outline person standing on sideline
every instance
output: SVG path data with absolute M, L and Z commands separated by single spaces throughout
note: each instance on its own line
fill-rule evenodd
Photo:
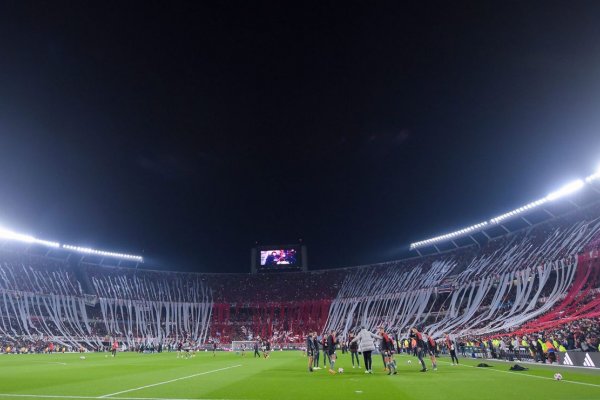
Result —
M 312 333 L 309 333 L 306 339 L 306 352 L 308 360 L 308 368 L 309 372 L 313 372 L 314 350 L 314 343 Z
M 358 342 L 358 351 L 363 353 L 363 356 L 365 368 L 365 373 L 372 374 L 372 353 L 375 349 L 375 345 L 374 340 L 376 339 L 381 340 L 383 337 L 376 335 L 369 331 L 363 326 L 357 336 L 353 340 L 352 342 Z
M 360 364 L 358 354 L 358 343 L 354 342 L 353 341 L 354 337 L 352 334 L 349 338 L 349 351 L 351 355 L 352 364 L 353 368 L 356 368 L 356 366 L 357 365 L 360 370 Z M 356 365 L 355 364 L 355 357 L 356 359 Z
M 314 352 L 314 366 L 313 364 L 314 369 L 320 369 L 319 365 L 320 355 L 320 349 L 318 337 L 316 332 L 313 332 L 313 336 Z
M 330 363 L 329 354 L 327 343 L 327 339 L 328 335 L 324 333 L 323 332 L 321 341 L 323 356 L 324 366 L 327 366 L 328 363 Z
M 260 359 L 259 346 L 259 341 L 255 339 L 253 347 L 254 351 L 254 358 L 259 357 Z
M 446 333 L 445 336 L 446 347 L 448 348 L 451 357 L 452 363 L 452 365 L 458 365 L 459 363 L 456 353 L 456 347 L 454 339 L 453 341 L 452 339 L 448 333 Z

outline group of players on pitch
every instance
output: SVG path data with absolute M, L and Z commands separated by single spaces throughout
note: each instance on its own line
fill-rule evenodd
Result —
M 259 352 L 259 348 L 262 352 L 262 357 L 266 359 L 270 358 L 271 348 L 271 343 L 267 340 L 261 340 L 259 336 L 254 342 L 253 345 L 254 354 L 254 358 L 259 357 L 260 359 L 261 355 Z M 247 348 L 245 343 L 242 343 L 239 350 L 238 354 L 242 353 L 241 354 L 242 358 L 246 356 L 246 350 Z
M 365 369 L 365 374 L 372 374 L 372 354 L 378 346 L 384 365 L 388 375 L 397 375 L 397 365 L 393 355 L 400 350 L 400 346 L 396 347 L 396 342 L 391 334 L 387 333 L 383 327 L 378 328 L 377 334 L 371 332 L 363 326 L 356 336 L 350 336 L 347 343 L 352 359 L 353 369 L 355 358 L 359 369 L 361 368 L 358 354 L 362 353 Z M 340 345 L 336 330 L 332 330 L 329 334 L 323 336 L 322 343 L 318 340 L 316 331 L 311 333 L 306 337 L 306 354 L 308 358 L 308 369 L 311 373 L 316 369 L 320 369 L 318 366 L 320 345 L 323 349 L 325 366 L 329 360 L 329 373 L 336 374 L 335 365 L 337 358 L 336 350 Z M 437 344 L 433 338 L 421 332 L 416 327 L 412 327 L 409 336 L 405 341 L 405 350 L 417 357 L 422 367 L 421 372 L 427 372 L 424 357 L 426 353 L 430 356 L 433 370 L 437 370 L 436 348 Z M 458 364 L 458 360 L 454 341 L 446 333 L 445 338 L 446 345 L 449 350 L 453 365 Z

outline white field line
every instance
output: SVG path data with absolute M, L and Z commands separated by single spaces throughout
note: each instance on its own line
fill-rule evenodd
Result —
M 34 361 L 32 362 L 45 364 L 62 365 L 68 365 L 67 363 L 63 362 L 52 362 L 38 361 Z
M 485 359 L 480 359 L 483 361 L 490 361 L 500 363 L 508 363 L 506 364 L 515 363 L 526 364 L 531 365 L 535 365 L 538 367 L 549 368 L 553 367 L 554 368 L 562 368 L 579 369 L 583 370 L 594 371 L 594 368 L 581 366 L 576 366 L 556 364 L 540 363 L 529 361 L 519 361 L 515 359 L 514 361 L 510 361 L 498 359 L 493 359 L 487 358 Z M 595 370 L 600 371 L 600 368 Z
M 86 396 L 64 395 L 47 395 L 25 394 L 0 394 L 0 397 L 11 398 L 33 398 L 56 399 L 99 399 L 102 397 Z M 109 399 L 120 400 L 231 400 L 229 399 L 197 399 L 175 398 L 165 398 L 143 397 L 112 397 Z
M 115 396 L 121 394 L 157 386 L 179 381 L 213 373 L 231 369 L 243 366 L 240 364 L 232 366 L 218 369 L 199 373 L 178 378 L 156 383 L 138 387 L 108 394 L 97 397 L 98 398 L 106 398 Z
M 536 375 L 524 374 L 525 373 L 507 371 L 503 371 L 491 368 L 479 368 L 474 366 L 463 364 L 459 364 L 458 367 L 468 367 L 475 368 L 483 370 L 487 370 L 501 373 L 505 373 L 518 376 L 527 377 L 537 378 L 547 380 L 554 380 L 553 378 L 540 376 Z M 563 379 L 562 382 L 574 384 L 596 387 L 600 387 L 600 384 L 595 384 L 583 382 L 573 381 Z M 447 364 L 451 364 L 450 362 L 438 360 L 439 361 Z

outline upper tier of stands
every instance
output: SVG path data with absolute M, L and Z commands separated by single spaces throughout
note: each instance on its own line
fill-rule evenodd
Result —
M 419 288 L 436 287 L 443 282 L 457 284 L 477 281 L 483 277 L 530 268 L 545 262 L 558 260 L 580 253 L 586 244 L 600 245 L 600 240 L 590 222 L 600 217 L 600 205 L 596 204 L 565 216 L 490 241 L 482 247 L 475 246 L 465 247 L 444 253 L 377 264 L 317 271 L 262 274 L 214 274 L 192 273 L 84 265 L 83 272 L 92 284 L 90 289 L 77 280 L 76 273 L 68 263 L 38 256 L 27 256 L 9 251 L 0 253 L 0 289 L 32 292 L 40 294 L 58 294 L 75 296 L 92 295 L 100 297 L 136 300 L 195 301 L 202 282 L 211 289 L 213 301 L 234 303 L 273 302 L 294 301 L 335 298 L 344 281 L 350 276 L 370 274 L 381 275 L 383 280 L 391 272 L 401 271 L 403 284 L 413 287 L 411 282 L 416 281 Z M 391 285 L 385 290 L 398 291 L 399 286 Z
M 154 335 L 161 337 L 189 334 L 217 336 L 226 333 L 235 336 L 237 331 L 258 332 L 289 331 L 291 317 L 298 321 L 294 329 L 323 329 L 323 306 L 334 302 L 330 311 L 328 326 L 345 331 L 359 323 L 403 325 L 417 323 L 433 327 L 439 332 L 443 329 L 480 329 L 492 327 L 499 331 L 540 317 L 561 300 L 571 296 L 572 304 L 564 307 L 571 311 L 581 298 L 568 289 L 588 290 L 579 284 L 591 275 L 576 275 L 575 259 L 600 247 L 600 205 L 596 204 L 561 217 L 490 241 L 482 246 L 465 247 L 444 253 L 378 264 L 318 271 L 262 274 L 218 274 L 184 273 L 80 264 L 75 265 L 45 257 L 26 255 L 9 251 L 0 251 L 0 312 L 0 333 L 15 335 L 47 334 L 74 337 L 117 334 L 125 336 Z M 336 304 L 349 304 L 356 309 L 342 318 L 336 317 Z M 399 301 L 399 308 L 394 313 L 384 308 L 383 301 Z M 469 324 L 447 317 L 448 313 L 469 315 Z M 496 324 L 491 326 L 490 318 L 499 316 Z M 213 303 L 218 313 L 208 310 Z M 362 309 L 367 303 L 377 307 Z M 498 290 L 509 285 L 511 290 Z M 214 326 L 207 332 L 210 321 Z

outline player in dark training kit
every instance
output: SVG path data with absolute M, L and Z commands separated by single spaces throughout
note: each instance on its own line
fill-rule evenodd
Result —
M 349 350 L 351 354 L 352 365 L 354 369 L 355 367 L 355 359 L 356 357 L 356 362 L 359 369 L 361 368 L 358 353 L 358 343 L 354 342 L 353 343 L 354 336 L 351 335 L 349 338 Z
M 265 359 L 268 359 L 270 356 L 271 349 L 271 345 L 269 341 L 265 339 L 263 343 L 263 355 Z
M 112 357 L 115 357 L 118 349 L 118 342 L 115 340 L 112 345 L 111 351 L 112 355 Z
M 335 364 L 337 357 L 335 350 L 338 343 L 336 336 L 336 331 L 333 329 L 327 337 L 327 352 L 330 363 L 330 367 L 329 371 L 332 375 L 336 373 L 335 368 Z
M 316 332 L 313 332 L 313 336 L 314 362 L 314 366 L 313 364 L 314 369 L 320 369 L 319 365 L 320 355 L 320 349 L 318 337 Z
M 314 342 L 312 334 L 310 332 L 306 339 L 306 352 L 308 360 L 308 370 L 313 373 L 314 352 Z
M 395 361 L 393 359 L 393 354 L 395 350 L 394 342 L 392 338 L 386 333 L 383 327 L 381 327 L 379 333 L 380 336 L 382 337 L 380 349 L 384 357 L 384 362 L 388 371 L 388 375 L 394 374 L 395 375 L 397 374 Z
M 257 340 L 255 340 L 254 345 L 254 358 L 256 358 L 258 356 L 260 359 L 259 346 L 259 341 Z
M 324 366 L 326 367 L 329 362 L 330 362 L 328 349 L 327 346 L 327 334 L 325 333 L 323 333 L 322 337 L 321 342 L 323 357 Z
M 423 337 L 416 327 L 411 328 L 411 333 L 410 337 L 415 340 L 416 353 L 420 363 L 422 367 L 421 372 L 426 372 L 427 370 L 425 363 L 423 359 L 424 353 L 426 348 L 426 344 L 423 339 Z
M 436 343 L 430 335 L 427 335 L 427 343 L 428 353 L 430 357 L 432 364 L 433 370 L 437 372 L 437 368 L 436 351 L 437 345 Z

